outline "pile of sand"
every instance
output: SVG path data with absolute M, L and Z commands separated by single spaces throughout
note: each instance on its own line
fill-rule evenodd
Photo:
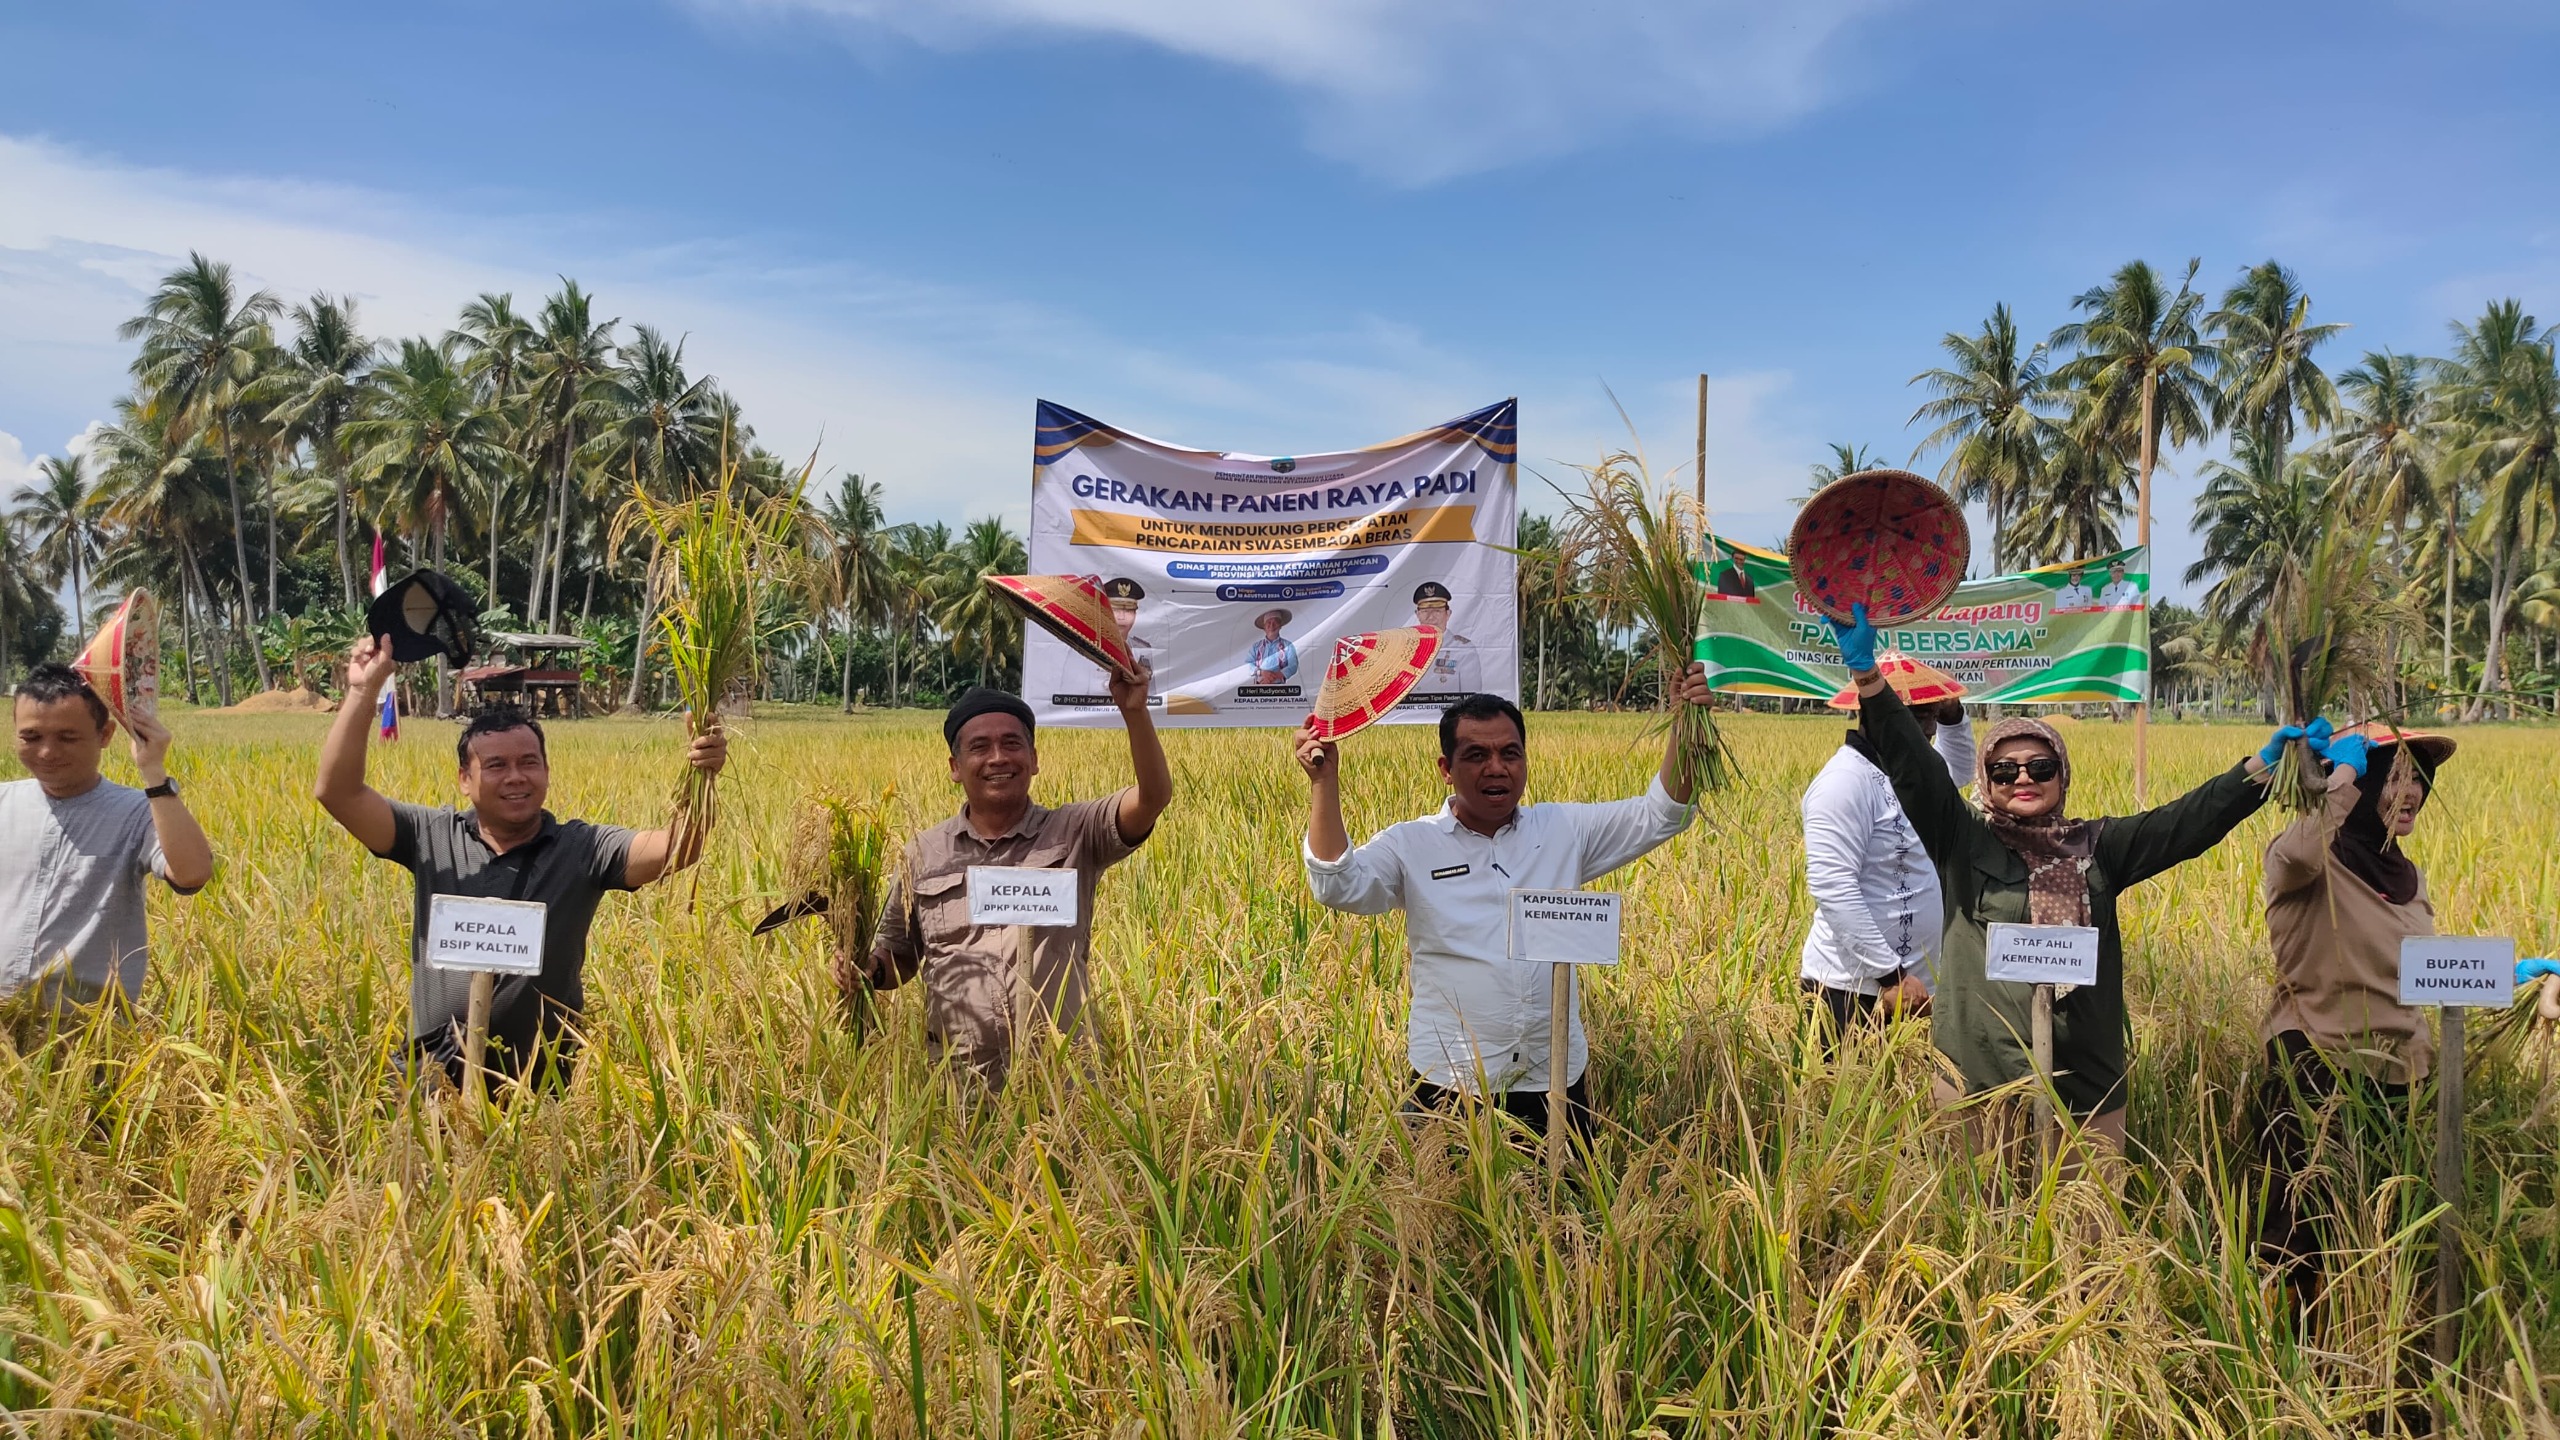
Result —
M 334 700 L 307 689 L 297 687 L 289 689 L 264 691 L 247 697 L 221 713 L 330 713 L 336 708 Z

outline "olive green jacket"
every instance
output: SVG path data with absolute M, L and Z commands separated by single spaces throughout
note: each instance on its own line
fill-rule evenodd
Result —
M 1947 923 L 1937 961 L 1932 1040 L 1962 1070 L 1968 1091 L 1978 1093 L 2028 1077 L 2034 1072 L 2028 1040 L 2032 985 L 1984 978 L 1988 924 L 2029 922 L 2028 867 L 1969 806 L 1901 700 L 1889 690 L 1861 701 L 1862 722 L 1907 816 L 1940 874 Z M 2267 788 L 2246 775 L 2245 761 L 2178 799 L 2135 815 L 2103 820 L 2087 874 L 2092 925 L 2100 932 L 2099 981 L 2057 997 L 2052 1018 L 2056 1092 L 2084 1120 L 2125 1105 L 2128 1034 L 2117 898 L 2124 890 L 2208 850 L 2264 803 Z

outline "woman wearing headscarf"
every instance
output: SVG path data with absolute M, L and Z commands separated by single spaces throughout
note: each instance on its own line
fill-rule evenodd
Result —
M 2060 734 L 2042 721 L 2014 717 L 1993 725 L 1979 743 L 1975 792 L 1982 809 L 1969 807 L 1913 718 L 1875 667 L 1876 632 L 1859 606 L 1852 627 L 1832 626 L 1833 637 L 1860 691 L 1861 721 L 1908 817 L 1939 872 L 1947 911 L 1932 1018 L 1933 1042 L 1963 1074 L 1961 1094 L 1941 1082 L 1941 1100 L 1951 1104 L 2034 1075 L 2029 1043 L 2032 985 L 1984 978 L 1989 924 L 2088 925 L 2100 933 L 2097 983 L 2057 990 L 2052 1017 L 2054 1088 L 2061 1103 L 2118 1154 L 2124 1149 L 2128 1027 L 2116 898 L 2125 890 L 2207 850 L 2263 804 L 2268 788 L 2258 777 L 2300 728 L 2280 729 L 2266 748 L 2176 800 L 2125 818 L 2084 819 L 2069 816 L 2070 755 Z
M 2436 933 L 2424 873 L 2401 849 L 2456 743 L 2446 737 L 2363 725 L 2330 739 L 2324 753 L 2330 764 L 2325 812 L 2299 818 L 2268 845 L 2264 864 L 2264 895 L 2276 977 L 2261 1030 L 2268 1064 L 2255 1107 L 2268 1183 L 2259 1236 L 2262 1254 L 2283 1273 L 2299 1304 L 2307 1308 L 2320 1292 L 2324 1222 L 2315 1199 L 2300 1187 L 2317 1124 L 2345 1122 L 2360 1134 L 2386 1133 L 2406 1108 L 2409 1087 L 2427 1078 L 2434 1055 L 2430 1034 L 2419 1012 L 2399 1004 L 2398 967 L 2402 940 Z

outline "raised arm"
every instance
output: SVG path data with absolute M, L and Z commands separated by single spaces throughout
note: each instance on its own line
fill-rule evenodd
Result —
M 1294 757 L 1310 779 L 1310 815 L 1307 831 L 1308 851 L 1321 862 L 1339 861 L 1351 848 L 1341 812 L 1339 785 L 1339 756 L 1336 744 L 1317 739 L 1311 723 L 1298 729 L 1295 739 Z
M 1976 770 L 1977 747 L 1969 719 L 1960 700 L 1942 702 L 1935 717 L 1937 724 L 1930 741 L 1943 761 L 1951 781 L 1961 790 L 1973 784 Z
M 1374 915 L 1390 912 L 1402 905 L 1401 872 L 1384 834 L 1359 849 L 1351 848 L 1340 810 L 1339 755 L 1334 744 L 1316 739 L 1310 724 L 1297 731 L 1295 756 L 1311 782 L 1310 819 L 1302 858 L 1312 894 L 1321 905 L 1348 913 Z
M 378 637 L 365 637 L 349 653 L 346 690 L 323 747 L 314 797 L 331 816 L 374 855 L 388 853 L 396 840 L 396 825 L 391 803 L 364 780 L 369 733 L 384 684 L 388 684 L 396 668 L 388 641 Z
M 688 867 L 699 859 L 708 830 L 698 826 L 689 831 L 689 843 L 681 854 L 675 851 L 673 827 L 664 827 L 634 834 L 627 854 L 624 879 L 629 888 L 637 889 L 665 875 Z M 695 769 L 716 777 L 725 764 L 727 737 L 716 725 L 691 741 L 686 760 Z
M 1873 650 L 1878 636 L 1861 605 L 1853 607 L 1854 623 L 1846 628 L 1826 620 L 1859 692 L 1862 730 L 1872 744 L 1906 814 L 1934 862 L 1945 864 L 1956 852 L 1973 819 L 1949 771 L 1949 766 L 1920 730 L 1916 721 L 1877 668 Z
M 2264 860 L 2265 891 L 2269 899 L 2311 886 L 2325 875 L 2331 839 L 2358 799 L 2358 770 L 2346 763 L 2337 763 L 2330 772 L 2324 810 L 2319 814 L 2299 816 L 2270 842 Z
M 209 839 L 180 796 L 174 793 L 154 797 L 149 801 L 165 879 L 180 893 L 192 893 L 211 881 L 214 855 Z M 136 769 L 146 789 L 162 785 L 168 778 L 165 762 L 172 734 L 163 722 L 134 713 L 126 719 Z
M 1124 843 L 1135 845 L 1147 837 L 1173 797 L 1173 782 L 1160 738 L 1146 704 L 1150 675 L 1132 681 L 1112 671 L 1108 688 L 1121 714 L 1128 734 L 1135 780 L 1134 787 L 1124 792 L 1119 802 L 1118 831 Z
M 2263 777 L 2291 740 L 2306 738 L 2303 727 L 2286 726 L 2273 733 L 2263 750 L 2169 803 L 2138 814 L 2108 822 L 2101 830 L 2096 859 L 2119 889 L 2129 887 L 2206 852 L 2265 802 L 2270 788 Z

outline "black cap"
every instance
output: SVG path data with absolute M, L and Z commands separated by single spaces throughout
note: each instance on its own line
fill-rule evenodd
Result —
M 971 720 L 987 713 L 1009 714 L 1020 720 L 1028 736 L 1036 730 L 1033 711 L 1023 700 L 1012 694 L 984 687 L 974 687 L 961 695 L 948 710 L 943 728 L 947 747 L 955 747 L 960 730 Z
M 422 568 L 389 586 L 369 603 L 365 619 L 370 634 L 387 639 L 396 661 L 410 663 L 444 655 L 457 665 L 467 664 L 474 649 L 476 607 L 468 593 L 448 576 Z
M 1436 600 L 1446 604 L 1452 600 L 1452 593 L 1445 584 L 1437 581 L 1425 581 L 1413 591 L 1413 603 L 1418 606 L 1427 601 Z
M 1122 577 L 1115 577 L 1104 582 L 1101 588 L 1105 596 L 1110 599 L 1135 601 L 1145 599 L 1145 592 L 1141 585 L 1133 579 Z

